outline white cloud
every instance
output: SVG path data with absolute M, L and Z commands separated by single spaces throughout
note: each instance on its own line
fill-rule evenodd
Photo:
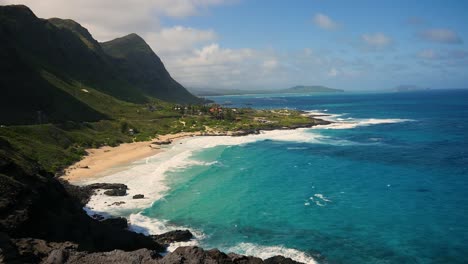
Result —
M 318 13 L 314 16 L 313 21 L 317 26 L 318 26 L 323 29 L 330 30 L 334 30 L 338 28 L 339 26 L 339 24 L 334 21 L 329 17 L 323 14 L 319 13 Z
M 203 12 L 205 8 L 230 2 L 233 0 L 134 0 L 130 1 L 124 0 L 30 0 L 4 0 L 1 4 L 24 4 L 31 8 L 37 16 L 45 18 L 55 17 L 68 18 L 75 20 L 90 30 L 94 38 L 100 41 L 106 41 L 130 33 L 137 33 L 143 35 L 149 32 L 159 31 L 160 27 L 159 18 L 165 16 L 180 18 L 197 15 Z
M 393 44 L 393 40 L 389 37 L 382 33 L 375 33 L 371 34 L 364 34 L 361 36 L 361 40 L 364 44 L 365 48 L 369 50 L 381 50 L 385 49 L 389 47 Z
M 201 44 L 214 41 L 217 37 L 213 30 L 202 30 L 188 27 L 178 26 L 168 28 L 163 28 L 157 32 L 151 32 L 146 35 L 145 39 L 150 45 L 154 50 L 155 52 L 164 54 L 165 53 L 183 52 L 191 49 Z
M 448 44 L 460 44 L 464 42 L 461 38 L 455 31 L 447 29 L 440 28 L 436 28 L 434 29 L 429 29 L 421 32 L 420 31 L 418 35 L 421 39 L 432 42 Z

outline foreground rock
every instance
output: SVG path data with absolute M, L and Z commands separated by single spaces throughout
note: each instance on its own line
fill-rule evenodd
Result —
M 294 264 L 299 263 L 290 259 L 279 256 L 274 257 L 264 260 L 250 256 L 245 256 L 232 253 L 226 254 L 216 249 L 207 250 L 197 247 L 181 247 L 163 257 L 156 250 L 142 249 L 131 251 L 114 250 L 106 252 L 94 252 L 78 251 L 78 245 L 70 242 L 58 243 L 49 243 L 43 240 L 33 239 L 29 238 L 23 239 L 10 239 L 6 236 L 0 233 L 0 244 L 2 247 L 0 251 L 0 263 L 18 263 L 69 264 L 93 264 L 104 263 L 125 264 L 129 263 L 136 264 L 181 264 L 185 263 L 190 264 L 217 263 L 228 264 L 232 263 L 245 264 Z
M 139 194 L 135 195 L 131 198 L 136 199 L 143 199 L 144 197 L 144 195 L 142 194 Z
M 74 193 L 78 199 L 69 194 L 62 184 L 51 174 L 43 170 L 37 163 L 17 153 L 5 139 L 0 138 L 0 231 L 11 237 L 20 238 L 34 238 L 49 241 L 62 242 L 69 241 L 77 245 L 79 249 L 92 252 L 119 249 L 130 251 L 145 248 L 161 252 L 166 249 L 149 237 L 135 233 L 115 225 L 102 223 L 88 216 L 82 208 L 82 201 L 86 199 L 87 191 Z
M 166 245 L 167 245 L 174 242 L 183 242 L 191 240 L 193 237 L 192 233 L 188 230 L 174 230 L 176 231 L 172 231 L 159 235 L 155 235 L 151 236 L 154 240 L 161 244 Z
M 65 188 L 68 194 L 80 202 L 81 205 L 84 206 L 88 203 L 92 195 L 96 194 L 96 190 L 107 190 L 103 193 L 110 196 L 126 196 L 128 188 L 125 184 L 113 183 L 97 183 L 84 186 L 76 186 L 71 184 L 64 180 L 60 180 L 62 184 Z

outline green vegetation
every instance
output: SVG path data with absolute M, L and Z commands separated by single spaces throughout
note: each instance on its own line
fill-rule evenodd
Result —
M 77 161 L 84 155 L 86 148 L 95 148 L 103 146 L 115 146 L 124 142 L 142 141 L 150 140 L 158 135 L 182 132 L 195 132 L 200 131 L 209 133 L 220 132 L 268 129 L 306 125 L 313 125 L 315 121 L 297 111 L 287 110 L 269 110 L 235 109 L 221 108 L 217 105 L 191 105 L 183 106 L 161 102 L 154 105 L 128 105 L 117 110 L 119 117 L 114 120 L 104 120 L 96 122 L 79 122 L 69 121 L 58 124 L 26 125 L 6 126 L 0 127 L 0 138 L 9 142 L 16 151 L 39 162 L 45 169 L 51 172 L 56 172 Z M 216 111 L 209 111 L 216 108 Z
M 139 36 L 133 34 L 101 44 L 94 40 L 89 32 L 74 21 L 55 18 L 47 20 L 38 19 L 26 6 L 0 6 L 0 103 L 0 147 L 11 149 L 18 154 L 36 161 L 48 172 L 57 172 L 86 155 L 85 149 L 116 145 L 127 142 L 151 140 L 158 135 L 173 133 L 203 131 L 207 133 L 234 131 L 244 131 L 313 125 L 315 121 L 297 111 L 283 110 L 229 109 L 214 104 L 208 105 L 188 92 L 169 75 L 159 58 Z M 18 162 L 27 162 L 18 158 Z

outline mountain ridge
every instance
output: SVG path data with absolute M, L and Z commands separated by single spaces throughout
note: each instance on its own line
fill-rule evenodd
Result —
M 48 122 L 81 121 L 93 121 L 112 118 L 96 108 L 85 98 L 77 98 L 76 93 L 84 87 L 89 87 L 123 102 L 145 104 L 158 99 L 176 103 L 199 103 L 203 101 L 187 92 L 185 88 L 172 79 L 159 58 L 153 51 L 148 58 L 137 57 L 153 67 L 145 71 L 145 79 L 140 82 L 130 78 L 132 72 L 139 72 L 141 68 L 123 70 L 120 64 L 116 63 L 115 58 L 105 52 L 100 43 L 96 41 L 88 30 L 73 20 L 56 18 L 48 19 L 38 18 L 28 7 L 21 5 L 11 5 L 9 6 L 0 6 L 0 62 L 0 82 L 1 92 L 6 96 L 0 96 L 0 124 L 34 124 L 44 119 Z M 50 82 L 44 75 L 56 77 L 61 82 Z M 57 86 L 57 83 L 66 83 L 68 88 Z M 166 74 L 150 71 L 156 69 Z M 150 77 L 157 74 L 158 78 Z M 42 115 L 46 118 L 37 117 Z

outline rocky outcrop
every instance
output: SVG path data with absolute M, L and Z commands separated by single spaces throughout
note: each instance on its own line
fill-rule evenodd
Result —
M 227 264 L 231 263 L 248 264 L 259 264 L 263 263 L 274 264 L 298 264 L 298 263 L 289 258 L 278 256 L 267 259 L 263 261 L 262 259 L 250 256 L 246 256 L 230 253 L 231 254 L 226 254 L 216 249 L 207 250 L 203 250 L 202 248 L 190 246 L 191 247 L 179 247 L 173 252 L 161 259 L 156 263 L 162 264 L 185 263 L 195 264 L 210 263 L 220 263 Z
M 168 140 L 170 139 L 166 140 L 160 140 L 152 142 L 151 144 L 158 145 L 168 145 L 172 143 L 172 140 Z
M 123 229 L 122 226 L 103 223 L 88 216 L 82 208 L 82 203 L 67 192 L 63 185 L 51 174 L 44 171 L 33 161 L 15 152 L 8 143 L 0 138 L 0 231 L 16 238 L 30 237 L 52 242 L 62 242 L 69 241 L 78 245 L 79 250 L 93 251 L 107 251 L 116 249 L 129 250 L 135 250 L 143 248 L 160 251 L 165 251 L 164 247 L 156 242 L 152 238 Z
M 68 253 L 68 256 L 65 262 L 60 262 L 58 263 L 76 264 L 91 264 L 102 263 L 125 264 L 129 263 L 134 264 L 155 264 L 161 257 L 156 251 L 145 249 L 140 249 L 135 251 L 127 252 L 120 250 L 116 250 L 108 252 L 91 253 L 83 252 L 73 252 L 69 253 L 64 251 L 65 255 Z M 56 263 L 58 262 L 46 262 L 47 263 Z
M 131 198 L 136 199 L 143 199 L 144 197 L 144 195 L 142 194 L 139 194 L 135 195 Z
M 112 190 L 108 190 L 104 192 L 105 195 L 112 196 L 123 196 L 127 195 L 126 190 L 124 189 L 110 189 Z
M 181 247 L 163 257 L 157 251 L 148 249 L 140 249 L 132 251 L 114 250 L 106 252 L 95 252 L 79 251 L 79 246 L 71 242 L 55 243 L 47 242 L 43 240 L 30 238 L 16 239 L 10 239 L 7 235 L 0 233 L 0 263 L 32 263 L 55 264 L 87 264 L 108 263 L 125 264 L 129 263 L 140 264 L 181 264 L 185 263 L 190 264 L 218 263 L 227 264 L 260 264 L 264 263 L 271 264 L 294 264 L 298 263 L 291 259 L 280 256 L 276 256 L 265 260 L 250 256 L 245 256 L 233 253 L 226 254 L 216 249 L 206 250 L 195 246 Z
M 100 189 L 105 190 L 104 194 L 111 196 L 122 196 L 126 195 L 126 191 L 129 188 L 125 184 L 113 183 L 97 183 L 84 186 L 79 186 L 73 185 L 64 180 L 60 180 L 68 194 L 78 201 L 80 202 L 81 206 L 85 206 L 89 201 L 92 195 L 93 195 L 97 192 L 95 191 Z
M 151 236 L 154 240 L 161 244 L 166 245 L 167 245 L 174 242 L 183 242 L 191 240 L 193 237 L 192 233 L 188 230 L 174 230 L 176 231 L 172 231 L 159 235 L 155 235 Z
M 116 217 L 118 218 L 110 218 L 104 219 L 100 222 L 103 224 L 113 227 L 121 229 L 127 229 L 128 227 L 128 222 L 126 218 L 120 217 Z

